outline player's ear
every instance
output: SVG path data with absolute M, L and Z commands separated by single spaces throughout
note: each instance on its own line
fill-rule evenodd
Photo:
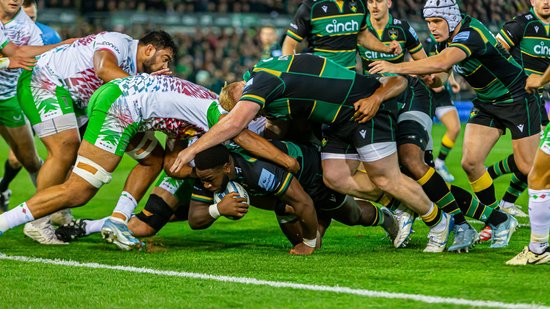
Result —
M 231 167 L 229 162 L 228 162 L 226 163 L 225 163 L 223 167 L 225 175 L 226 174 L 230 174 L 231 171 Z
M 147 57 L 151 57 L 155 54 L 156 50 L 156 48 L 151 44 L 147 44 L 145 48 L 145 54 Z

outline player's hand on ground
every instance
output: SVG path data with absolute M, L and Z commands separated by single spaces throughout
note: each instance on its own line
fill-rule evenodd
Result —
M 369 63 L 370 70 L 369 68 L 369 73 L 373 74 L 382 73 L 394 73 L 394 64 L 391 63 L 386 61 L 375 61 L 370 64 Z
M 537 91 L 537 89 L 543 86 L 542 83 L 542 76 L 534 74 L 531 74 L 527 79 L 525 89 L 528 93 L 533 93 Z
M 174 73 L 168 68 L 164 68 L 166 69 L 161 69 L 157 71 L 151 73 L 151 75 L 171 75 Z
M 188 149 L 190 148 L 186 148 L 179 152 L 170 169 L 170 172 L 174 174 L 179 172 L 182 168 L 194 159 L 194 154 Z
M 249 205 L 245 203 L 246 198 L 239 197 L 239 193 L 233 192 L 224 196 L 222 200 L 218 204 L 218 210 L 221 215 L 230 217 L 241 218 L 248 212 Z
M 353 104 L 356 111 L 353 117 L 354 120 L 360 123 L 364 123 L 368 121 L 373 118 L 376 114 L 382 102 L 379 97 L 375 95 L 370 95 L 372 96 L 359 100 Z
M 8 66 L 8 69 L 16 69 L 20 68 L 31 71 L 32 69 L 36 63 L 36 62 L 35 58 L 29 57 L 9 57 L 10 62 Z
M 310 255 L 314 252 L 315 248 L 310 247 L 303 243 L 303 242 L 298 244 L 291 249 L 289 253 L 295 255 Z
M 402 53 L 403 51 L 401 45 L 395 40 L 394 40 L 390 42 L 389 46 L 391 49 L 391 53 L 395 55 L 398 55 Z

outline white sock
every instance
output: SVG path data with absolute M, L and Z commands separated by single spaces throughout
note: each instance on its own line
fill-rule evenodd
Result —
M 436 158 L 434 162 L 435 168 L 439 168 L 443 166 L 444 164 L 445 166 L 445 161 L 442 160 L 438 158 Z
M 113 212 L 116 213 L 114 212 L 121 214 L 125 216 L 125 222 L 127 223 L 134 211 L 137 206 L 137 202 L 133 196 L 129 193 L 125 191 L 124 190 L 121 194 L 121 195 Z
M 9 229 L 34 220 L 34 218 L 31 213 L 26 203 L 22 203 L 16 207 L 0 215 L 0 231 L 1 233 L 5 232 Z
M 440 209 L 441 213 L 441 219 L 439 223 L 435 226 L 431 228 L 432 231 L 438 233 L 443 231 L 446 227 L 447 221 L 450 216 L 446 216 Z
M 531 227 L 531 240 L 529 245 L 529 249 L 536 254 L 540 254 L 544 252 L 548 246 L 550 226 L 550 190 L 535 190 L 529 189 L 529 215 Z
M 86 222 L 85 231 L 85 235 L 89 235 L 91 234 L 100 232 L 103 225 L 108 218 L 107 216 L 106 218 L 95 220 L 83 220 Z

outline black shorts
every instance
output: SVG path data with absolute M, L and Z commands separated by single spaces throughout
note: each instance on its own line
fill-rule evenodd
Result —
M 433 91 L 420 79 L 416 77 L 408 77 L 409 85 L 405 93 L 404 105 L 399 112 L 400 114 L 409 111 L 417 111 L 422 112 L 432 117 L 433 117 L 435 110 L 435 106 L 433 96 Z
M 541 106 L 538 96 L 534 94 L 530 94 L 524 98 L 512 103 L 505 103 L 495 104 L 481 103 L 474 99 L 474 106 L 470 114 L 469 123 L 481 125 L 500 129 L 504 131 L 508 128 L 511 133 L 512 139 L 518 139 L 534 135 L 540 133 L 541 121 Z
M 322 155 L 322 159 L 347 159 L 360 160 L 366 162 L 376 161 L 396 151 L 395 140 L 396 142 L 397 116 L 400 102 L 396 99 L 392 99 L 382 103 L 376 115 L 369 122 L 360 124 L 352 120 L 345 122 L 331 125 L 323 132 Z
M 431 91 L 433 96 L 434 102 L 436 108 L 443 107 L 454 106 L 454 104 L 451 99 L 451 95 L 449 90 L 446 88 L 439 92 Z

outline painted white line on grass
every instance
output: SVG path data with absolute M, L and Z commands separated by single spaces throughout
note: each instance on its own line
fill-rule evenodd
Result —
M 0 253 L 0 260 L 9 260 L 14 261 L 78 267 L 96 269 L 103 269 L 166 276 L 198 279 L 263 286 L 269 286 L 279 288 L 286 288 L 347 294 L 389 299 L 402 299 L 434 304 L 444 304 L 461 305 L 475 307 L 500 308 L 520 309 L 525 308 L 533 308 L 550 309 L 550 307 L 535 304 L 507 303 L 492 301 L 473 300 L 432 296 L 417 294 L 412 294 L 376 291 L 335 286 L 314 285 L 285 282 L 262 280 L 252 278 L 240 277 L 222 276 L 187 272 L 169 271 L 138 267 L 110 265 L 95 263 L 83 263 L 74 261 L 58 259 L 48 259 L 19 256 L 10 256 Z

